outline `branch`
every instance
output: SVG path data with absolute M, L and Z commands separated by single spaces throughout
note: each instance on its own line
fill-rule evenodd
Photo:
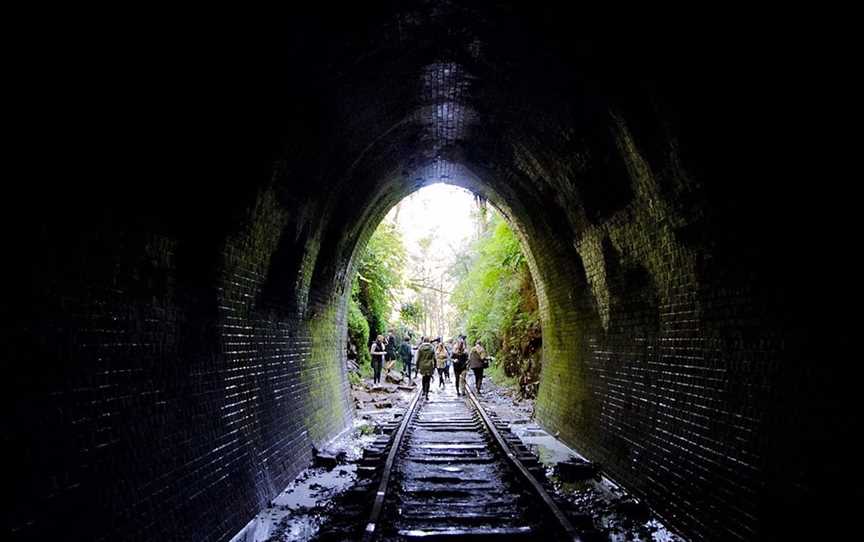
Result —
M 410 282 L 408 287 L 415 288 L 420 288 L 432 290 L 441 293 L 446 294 L 451 296 L 452 292 L 440 289 L 433 286 L 429 286 L 421 283 L 414 282 Z

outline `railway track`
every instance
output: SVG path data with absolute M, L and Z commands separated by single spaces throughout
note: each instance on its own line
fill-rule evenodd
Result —
M 364 540 L 539 540 L 580 540 L 578 532 L 538 480 L 542 468 L 520 442 L 486 412 L 469 387 L 468 397 L 457 397 L 452 385 L 439 392 L 432 392 L 428 401 L 415 394 L 390 443 L 364 534 Z

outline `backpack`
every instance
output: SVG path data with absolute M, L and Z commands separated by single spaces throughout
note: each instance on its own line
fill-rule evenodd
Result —
M 424 343 L 418 348 L 417 357 L 417 368 L 421 371 L 428 369 L 434 369 L 436 362 L 434 348 L 429 343 Z

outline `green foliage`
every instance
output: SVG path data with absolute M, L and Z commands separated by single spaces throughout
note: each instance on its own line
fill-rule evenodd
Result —
M 369 344 L 369 339 L 379 334 L 385 334 L 395 301 L 391 292 L 400 288 L 403 283 L 403 276 L 407 258 L 401 234 L 392 223 L 382 223 L 372 235 L 360 256 L 354 281 L 352 285 L 352 299 L 367 323 L 366 342 L 356 344 L 359 349 Z M 349 311 L 349 327 L 350 327 L 351 315 Z M 368 359 L 368 351 L 363 359 Z
M 491 363 L 489 369 L 485 371 L 485 374 L 500 386 L 514 388 L 518 387 L 518 382 L 515 377 L 509 376 L 505 373 L 504 366 L 501 361 L 497 359 Z
M 370 364 L 371 354 L 366 346 L 369 342 L 369 324 L 361 310 L 353 294 L 349 299 L 348 308 L 348 332 L 349 340 L 357 347 L 358 363 L 361 367 Z
M 422 305 L 416 301 L 415 301 L 402 304 L 400 311 L 400 320 L 412 328 L 417 329 L 421 328 L 424 316 L 424 311 Z
M 533 395 L 539 375 L 541 338 L 536 296 L 529 271 L 517 237 L 501 215 L 496 212 L 488 212 L 483 234 L 462 253 L 451 272 L 457 283 L 450 301 L 458 310 L 460 324 L 471 344 L 478 339 L 482 340 L 488 353 L 497 358 L 490 370 L 490 376 L 505 385 L 516 384 L 524 395 Z
M 494 213 L 489 221 L 483 236 L 473 243 L 460 259 L 469 261 L 467 267 L 455 270 L 458 282 L 451 298 L 461 317 L 461 322 L 471 343 L 478 339 L 482 340 L 490 354 L 494 354 L 500 349 L 502 342 L 502 332 L 517 316 L 520 300 L 519 291 L 525 264 L 518 239 L 500 214 Z

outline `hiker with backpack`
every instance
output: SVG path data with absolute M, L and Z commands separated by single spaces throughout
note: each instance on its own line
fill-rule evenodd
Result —
M 403 370 L 405 375 L 407 375 L 409 382 L 413 382 L 412 373 L 413 350 L 410 342 L 410 338 L 406 336 L 403 341 L 398 350 L 398 354 L 403 363 Z
M 422 337 L 420 346 L 417 348 L 416 363 L 418 372 L 422 375 L 422 388 L 421 392 L 426 400 L 428 399 L 430 384 L 436 366 L 434 347 L 428 342 L 427 337 Z
M 483 371 L 488 365 L 487 355 L 485 350 L 482 345 L 482 342 L 478 339 L 470 352 L 468 367 L 473 371 L 475 378 L 475 388 L 478 393 L 481 393 L 481 389 L 483 377 Z

